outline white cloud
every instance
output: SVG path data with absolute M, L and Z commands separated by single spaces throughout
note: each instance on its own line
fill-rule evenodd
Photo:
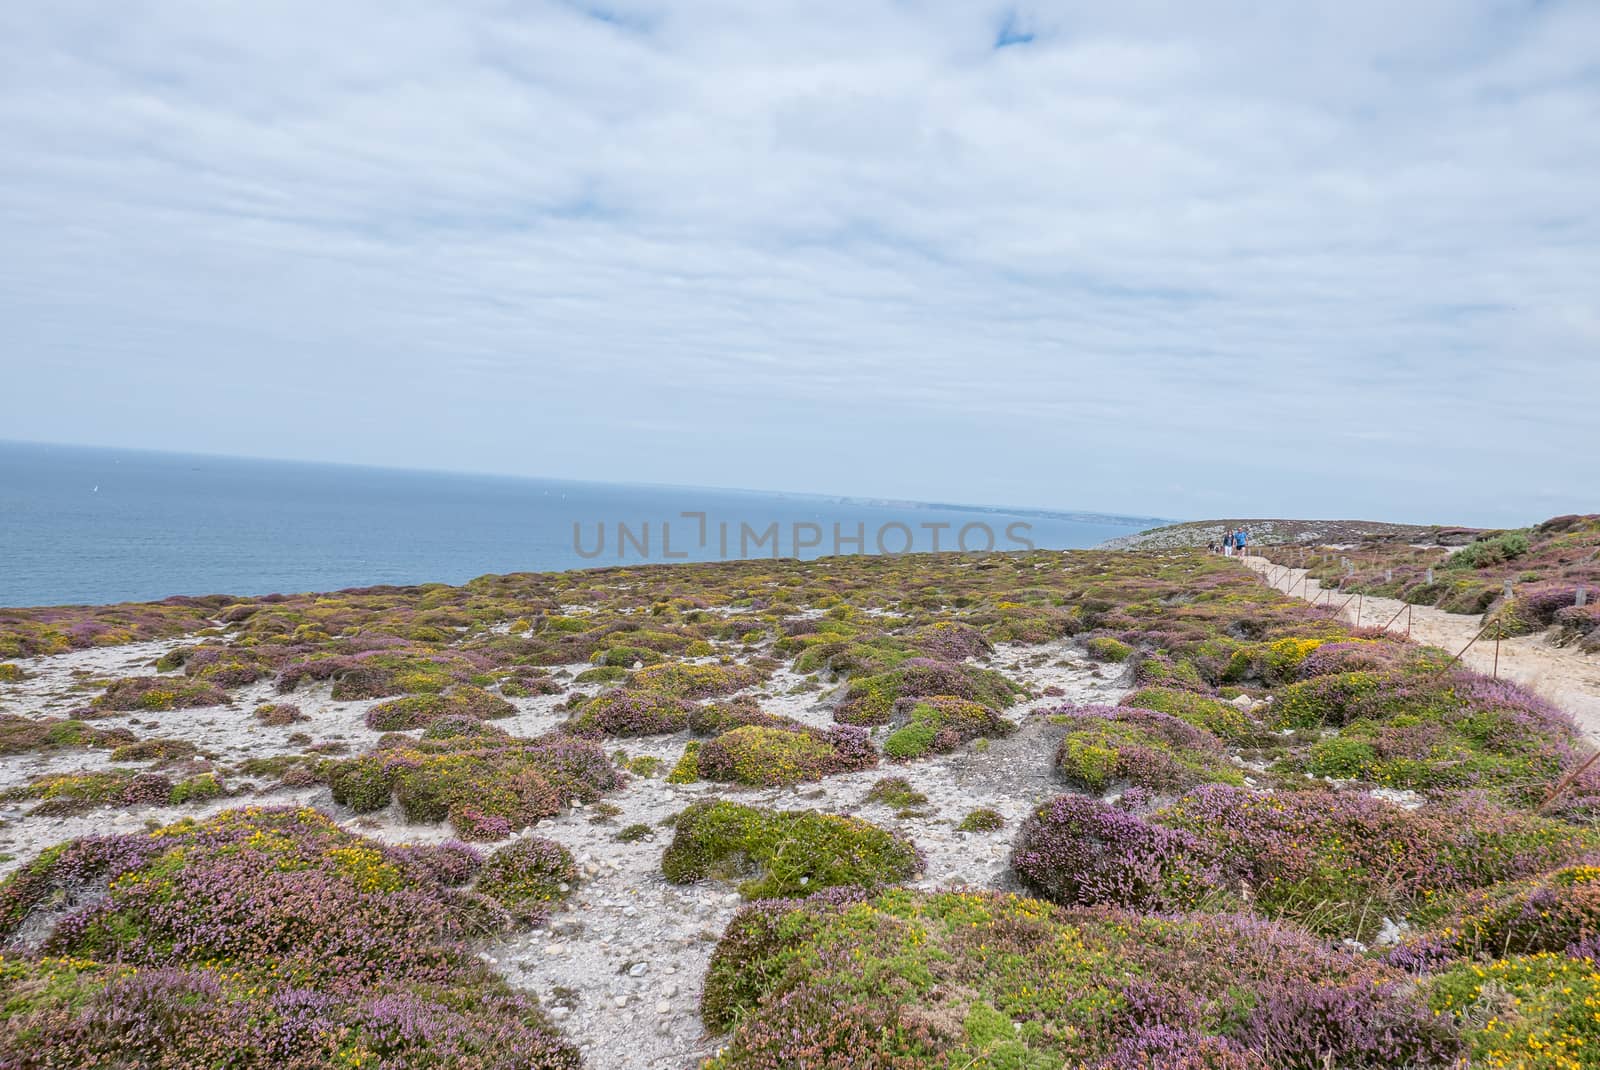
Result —
M 1467 521 L 1533 519 L 1564 486 L 1570 509 L 1592 509 L 1593 399 L 1600 395 L 1600 278 L 1598 8 L 1583 3 L 1077 4 L 978 7 L 962 3 L 369 3 L 257 5 L 165 2 L 13 5 L 0 14 L 0 364 L 26 405 L 8 411 L 5 435 L 534 473 L 1183 513 L 1366 514 Z M 992 48 L 1007 19 L 1032 42 Z

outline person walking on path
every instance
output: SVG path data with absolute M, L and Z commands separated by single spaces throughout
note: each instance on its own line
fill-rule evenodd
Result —
M 1246 528 L 1242 527 L 1235 534 L 1235 543 L 1238 555 L 1241 557 L 1245 556 L 1248 533 Z

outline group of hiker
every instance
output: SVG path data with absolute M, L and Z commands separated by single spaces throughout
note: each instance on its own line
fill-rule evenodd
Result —
M 1241 556 L 1245 554 L 1248 536 L 1247 528 L 1241 528 L 1225 533 L 1222 538 L 1221 551 L 1226 556 Z M 1212 540 L 1208 545 L 1208 549 L 1213 553 L 1218 552 L 1219 547 L 1216 541 Z

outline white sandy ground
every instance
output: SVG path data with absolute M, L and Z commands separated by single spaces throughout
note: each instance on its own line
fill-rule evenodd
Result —
M 662 778 L 638 778 L 605 800 L 622 811 L 607 817 L 594 806 L 575 808 L 524 833 L 556 839 L 574 853 L 585 873 L 581 885 L 545 928 L 489 941 L 481 953 L 511 983 L 537 996 L 596 1070 L 693 1067 L 716 1050 L 718 1038 L 707 1037 L 696 1014 L 702 979 L 716 940 L 741 902 L 731 883 L 670 886 L 660 874 L 660 857 L 672 834 L 660 824 L 692 802 L 718 796 L 767 807 L 854 813 L 911 837 L 928 857 L 918 887 L 1012 887 L 1006 859 L 1018 824 L 1033 805 L 1063 789 L 1051 772 L 1051 759 L 1061 731 L 1034 713 L 1061 704 L 1115 703 L 1128 689 L 1123 671 L 1089 661 L 1076 644 L 1066 641 L 1038 647 L 1003 647 L 985 662 L 1037 690 L 1060 688 L 1062 695 L 1035 699 L 1009 712 L 1023 727 L 1012 737 L 921 762 L 893 765 L 787 789 L 747 789 L 711 784 L 669 785 Z M 265 682 L 238 689 L 227 706 L 154 714 L 120 714 L 91 722 L 97 727 L 128 726 L 141 738 L 161 736 L 188 739 L 221 763 L 306 750 L 290 737 L 303 732 L 316 744 L 342 743 L 357 755 L 379 736 L 361 723 L 370 701 L 335 702 L 321 683 L 281 697 Z M 72 817 L 28 816 L 32 803 L 0 803 L 0 875 L 22 865 L 45 847 L 82 835 L 123 832 L 250 803 L 316 805 L 351 830 L 392 842 L 436 842 L 452 835 L 448 825 L 409 825 L 396 809 L 362 817 L 334 804 L 325 787 L 270 791 L 263 789 L 200 805 L 103 809 Z M 88 681 L 153 673 L 152 663 L 178 640 L 105 648 L 22 661 L 26 679 L 0 686 L 0 711 L 36 716 L 69 714 L 99 693 Z M 806 680 L 783 668 L 756 692 L 764 709 L 820 726 L 831 725 L 830 688 L 797 691 Z M 22 784 L 43 773 L 112 768 L 107 750 L 88 749 L 7 757 L 0 764 L 0 788 Z M 494 723 L 518 736 L 551 730 L 567 717 L 560 696 L 514 699 L 518 714 Z M 888 807 L 864 802 L 872 783 L 886 775 L 902 775 L 930 798 L 918 816 L 899 817 Z M 690 738 L 685 734 L 609 743 L 610 749 L 661 758 L 663 778 Z M 311 720 L 285 728 L 263 727 L 251 712 L 266 701 L 294 702 Z M 1005 815 L 1006 827 L 993 833 L 961 833 L 953 827 L 968 811 L 986 805 Z M 615 840 L 617 831 L 637 822 L 660 829 L 652 837 L 629 845 Z
M 1277 589 L 1311 601 L 1343 608 L 1343 617 L 1359 625 L 1382 627 L 1403 635 L 1409 622 L 1411 638 L 1447 650 L 1452 656 L 1466 648 L 1461 662 L 1485 675 L 1496 671 L 1496 645 L 1490 637 L 1467 646 L 1484 626 L 1481 616 L 1449 613 L 1432 607 L 1410 606 L 1397 599 L 1367 596 L 1358 598 L 1323 589 L 1315 579 L 1307 579 L 1306 570 L 1274 565 L 1262 557 L 1248 556 L 1241 560 Z M 1498 675 L 1525 686 L 1572 714 L 1586 737 L 1600 744 L 1600 656 L 1551 645 L 1541 634 L 1504 639 L 1499 643 Z

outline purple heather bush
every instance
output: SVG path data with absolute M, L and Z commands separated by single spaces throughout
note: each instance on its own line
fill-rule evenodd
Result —
M 1322 792 L 1268 793 L 1208 784 L 1149 817 L 1150 825 L 1189 835 L 1194 854 L 1220 868 L 1228 884 L 1248 891 L 1257 909 L 1270 916 L 1294 919 L 1320 932 L 1370 939 L 1381 919 L 1435 909 L 1453 897 L 1564 864 L 1600 845 L 1600 832 L 1500 807 L 1484 799 L 1467 796 L 1451 804 L 1408 810 L 1364 794 Z
M 460 888 L 479 863 L 461 844 L 395 849 L 345 832 L 313 809 L 249 809 L 136 835 L 80 840 L 47 852 L 0 887 L 0 931 L 43 933 L 43 957 L 0 959 L 0 1000 L 8 1009 L 0 1030 L 0 1064 L 19 1067 L 142 1066 L 318 1067 L 367 1064 L 409 1068 L 449 1066 L 489 1070 L 577 1070 L 578 1053 L 552 1030 L 532 1002 L 511 992 L 472 955 L 464 940 L 477 931 L 513 922 L 492 900 Z
M 563 730 L 573 735 L 589 738 L 611 736 L 624 738 L 679 732 L 688 727 L 693 704 L 683 698 L 656 691 L 616 688 L 588 702 L 577 715 L 563 725 Z
M 917 629 L 907 637 L 908 643 L 923 652 L 927 657 L 944 662 L 956 663 L 970 659 L 983 657 L 993 651 L 993 645 L 978 629 L 959 622 L 944 620 Z
M 1583 956 L 1589 943 L 1600 937 L 1600 854 L 1531 878 L 1503 883 L 1465 895 L 1449 914 L 1423 932 L 1389 951 L 1388 962 L 1406 969 L 1434 969 L 1441 963 L 1458 959 L 1502 958 L 1513 955 L 1552 952 Z
M 513 716 L 517 709 L 504 699 L 480 688 L 468 685 L 457 685 L 442 693 L 404 696 L 375 705 L 368 710 L 364 719 L 367 727 L 381 731 L 394 731 L 428 727 L 434 722 L 445 717 L 462 716 L 484 719 L 493 719 Z
M 1209 732 L 1169 714 L 1135 707 L 1066 707 L 1049 711 L 1051 722 L 1066 726 L 1066 732 L 1055 754 L 1055 768 L 1073 785 L 1098 794 L 1115 785 L 1132 785 L 1156 791 L 1180 792 L 1204 783 L 1243 783 L 1241 771 L 1224 759 L 1222 742 Z
M 1193 833 L 1150 823 L 1131 811 L 1080 795 L 1061 795 L 1037 807 L 1023 823 L 1011 857 L 1011 865 L 1025 887 L 1059 904 L 1108 904 L 1155 911 L 1188 909 L 1210 898 L 1222 897 L 1226 880 L 1208 845 Z
M 282 727 L 311 720 L 297 705 L 289 703 L 267 703 L 256 707 L 253 716 L 262 724 L 271 727 Z
M 1311 1070 L 1405 1066 L 1442 1069 L 1456 1066 L 1463 1050 L 1454 1020 L 1434 1015 L 1403 973 L 1337 949 L 1292 928 L 1233 915 L 1141 915 L 1103 909 L 1068 909 L 997 893 L 894 891 L 751 904 L 731 920 L 707 971 L 700 1010 L 709 1028 L 734 1030 L 710 1070 L 841 1070 L 846 1067 L 1090 1067 L 1099 1070 Z
M 135 677 L 113 681 L 93 703 L 96 709 L 118 711 L 164 711 L 221 705 L 227 702 L 227 694 L 211 682 L 169 677 Z

